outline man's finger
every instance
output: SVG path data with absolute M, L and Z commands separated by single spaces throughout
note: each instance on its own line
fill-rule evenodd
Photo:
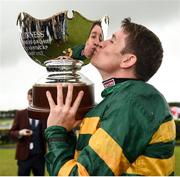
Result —
M 57 105 L 62 106 L 63 104 L 63 97 L 62 84 L 57 84 Z
M 70 107 L 71 105 L 72 99 L 73 89 L 73 85 L 72 84 L 68 84 L 68 89 L 66 98 L 65 103 L 66 106 Z
M 77 110 L 80 104 L 83 97 L 84 93 L 85 92 L 81 91 L 77 94 L 79 95 L 77 96 L 75 101 L 74 102 L 72 107 L 75 112 L 77 112 Z
M 51 108 L 55 106 L 55 104 L 50 92 L 48 91 L 47 90 L 46 94 L 50 108 Z

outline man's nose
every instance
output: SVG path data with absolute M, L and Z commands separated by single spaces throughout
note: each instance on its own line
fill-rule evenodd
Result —
M 99 42 L 99 47 L 102 48 L 103 48 L 107 45 L 108 41 L 109 40 L 107 40 Z

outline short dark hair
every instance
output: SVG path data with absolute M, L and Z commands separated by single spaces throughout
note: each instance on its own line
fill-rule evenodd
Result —
M 88 37 L 90 36 L 92 30 L 96 25 L 102 28 L 102 26 L 101 21 L 94 21 L 90 29 Z M 104 39 L 104 36 L 103 37 Z
M 158 37 L 151 31 L 145 27 L 139 24 L 133 23 L 132 23 L 130 18 L 125 18 L 122 22 L 121 28 L 122 27 L 124 32 L 128 35 L 126 38 L 126 44 L 125 48 L 120 52 L 123 54 L 128 53 L 132 53 L 137 56 L 137 61 L 135 67 L 135 73 L 137 78 L 142 80 L 147 81 L 154 75 L 160 66 L 162 62 L 163 54 L 163 49 L 160 41 Z
M 97 25 L 98 26 L 102 27 L 101 21 L 94 21 L 90 29 L 90 31 L 89 35 L 94 27 L 95 26 Z
M 32 96 L 32 88 L 28 90 L 27 94 Z

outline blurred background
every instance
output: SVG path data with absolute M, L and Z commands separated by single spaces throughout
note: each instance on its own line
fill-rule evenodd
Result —
M 0 0 L 0 176 L 6 176 L 17 175 L 16 162 L 14 159 L 15 143 L 8 137 L 8 132 L 14 118 L 15 112 L 18 109 L 22 109 L 28 106 L 26 95 L 28 89 L 40 78 L 46 74 L 46 69 L 33 61 L 27 54 L 23 48 L 20 41 L 20 33 L 16 24 L 17 17 L 20 12 L 26 12 L 35 18 L 42 19 L 50 17 L 55 14 L 69 9 L 69 15 L 71 16 L 71 10 L 79 11 L 83 16 L 91 20 L 97 20 L 107 14 L 110 18 L 110 23 L 107 37 L 111 37 L 112 33 L 119 28 L 122 20 L 126 17 L 131 17 L 132 21 L 142 24 L 146 26 L 159 36 L 164 49 L 164 56 L 162 65 L 156 74 L 152 78 L 149 83 L 154 85 L 165 97 L 169 103 L 175 120 L 176 120 L 177 132 L 176 161 L 176 175 L 180 175 L 180 149 L 179 145 L 180 131 L 180 86 L 179 82 L 180 70 L 180 53 L 179 51 L 180 37 L 179 33 L 180 29 L 180 0 L 25 0 Z M 97 103 L 101 100 L 101 92 L 103 88 L 100 75 L 92 65 L 88 64 L 82 68 L 81 73 L 88 77 L 95 85 L 95 99 Z

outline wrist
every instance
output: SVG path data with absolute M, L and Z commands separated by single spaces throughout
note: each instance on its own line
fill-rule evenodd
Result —
M 56 146 L 58 142 L 59 145 L 59 143 L 63 143 L 67 142 L 68 138 L 68 134 L 66 129 L 64 127 L 56 126 L 52 126 L 45 129 L 45 137 L 48 147 L 48 149 L 50 149 L 54 147 L 54 143 Z
M 64 125 L 66 124 L 60 121 L 56 122 L 54 122 L 48 121 L 47 124 L 47 128 L 52 127 L 64 127 L 62 128 L 66 129 L 67 132 L 68 130 L 68 129 L 66 125 Z
M 63 127 L 63 126 L 51 125 L 53 126 L 49 126 L 49 127 L 45 129 L 45 138 L 48 139 L 53 137 L 57 137 L 62 136 L 67 134 L 67 132 L 66 128 Z

